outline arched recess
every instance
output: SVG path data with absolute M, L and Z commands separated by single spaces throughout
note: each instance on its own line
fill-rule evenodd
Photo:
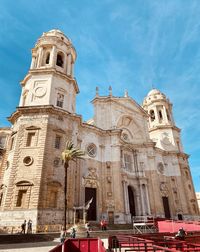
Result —
M 43 48 L 43 53 L 42 62 L 41 66 L 49 65 L 50 61 L 50 58 L 51 48 Z
M 97 220 L 97 215 L 98 193 L 99 184 L 98 183 L 98 173 L 97 169 L 93 167 L 89 167 L 87 176 L 82 177 L 84 178 L 84 179 L 85 203 L 87 210 L 87 215 L 86 217 L 88 221 L 93 221 Z
M 129 185 L 128 188 L 128 194 L 129 202 L 129 206 L 131 217 L 136 216 L 136 206 L 135 201 L 136 203 L 135 195 L 135 191 L 133 187 Z
M 29 208 L 29 205 L 31 197 L 31 192 L 33 185 L 34 184 L 29 181 L 24 180 L 22 181 L 17 182 L 15 186 L 16 186 L 15 195 L 15 207 L 20 208 Z
M 61 51 L 57 53 L 56 64 L 58 66 L 63 68 L 64 66 L 64 55 Z
M 46 207 L 49 208 L 56 208 L 58 207 L 58 203 L 59 195 L 61 188 L 61 184 L 59 182 L 55 181 L 51 181 L 47 183 L 46 201 Z

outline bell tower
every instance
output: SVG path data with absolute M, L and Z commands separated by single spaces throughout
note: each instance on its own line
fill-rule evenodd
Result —
M 32 59 L 30 69 L 28 73 L 24 79 L 21 83 L 22 87 L 22 91 L 19 106 L 22 107 L 29 106 L 33 106 L 52 105 L 56 107 L 59 107 L 71 113 L 75 113 L 76 95 L 79 91 L 77 83 L 74 77 L 74 65 L 76 58 L 76 52 L 70 40 L 59 30 L 51 30 L 45 33 L 40 37 L 32 50 Z
M 151 139 L 156 142 L 156 146 L 162 149 L 167 150 L 183 152 L 180 135 L 180 130 L 175 124 L 172 111 L 172 105 L 169 100 L 165 95 L 158 90 L 156 89 L 152 89 L 144 100 L 142 106 L 144 109 L 149 115 L 148 123 L 150 136 Z

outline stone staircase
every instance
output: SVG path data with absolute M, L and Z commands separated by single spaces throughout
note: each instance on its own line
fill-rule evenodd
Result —
M 133 229 L 131 224 L 115 224 L 109 225 L 107 226 L 107 230 L 101 230 L 99 223 L 93 222 L 91 223 L 90 224 L 91 228 L 90 233 L 90 237 L 93 237 L 106 238 L 112 235 L 123 233 L 124 234 L 131 234 L 133 233 Z M 82 224 L 75 226 L 76 232 L 77 230 L 76 237 L 76 238 L 80 238 L 87 237 L 86 229 L 84 225 Z M 68 229 L 68 234 L 70 237 L 70 231 L 72 227 Z

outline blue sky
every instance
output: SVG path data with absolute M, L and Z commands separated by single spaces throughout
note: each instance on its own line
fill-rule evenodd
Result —
M 173 104 L 173 108 L 176 125 L 182 129 L 182 136 L 185 152 L 191 155 L 190 164 L 196 191 L 200 191 L 200 129 L 199 125 L 200 119 L 200 31 L 200 7 L 199 0 L 84 0 L 36 0 L 32 1 L 22 0 L 0 0 L 0 90 L 1 94 L 0 113 L 0 127 L 9 125 L 6 119 L 18 106 L 21 89 L 19 82 L 23 79 L 29 68 L 31 59 L 31 49 L 40 35 L 44 32 L 56 28 L 61 30 L 72 40 L 78 55 L 75 67 L 75 75 L 80 89 L 80 93 L 77 98 L 77 112 L 83 115 L 84 120 L 91 118 L 93 114 L 92 106 L 90 102 L 95 94 L 95 86 L 99 87 L 100 95 L 107 95 L 109 84 L 113 89 L 113 95 L 122 96 L 126 88 L 130 94 L 140 105 L 144 98 L 153 86 L 165 93 L 170 99 Z

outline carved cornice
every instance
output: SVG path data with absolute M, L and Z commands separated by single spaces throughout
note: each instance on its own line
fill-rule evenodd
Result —
M 154 127 L 150 129 L 149 128 L 149 132 L 151 132 L 162 129 L 172 129 L 178 132 L 181 132 L 181 129 L 175 126 L 169 125 L 159 125 Z
M 120 138 L 121 130 L 121 129 L 104 130 L 104 129 L 99 128 L 96 126 L 88 124 L 83 122 L 82 119 L 81 115 L 75 114 L 73 112 L 73 114 L 61 108 L 56 107 L 52 105 L 43 105 L 41 106 L 31 106 L 17 107 L 17 110 L 13 113 L 12 113 L 10 117 L 6 118 L 13 124 L 14 124 L 18 118 L 24 115 L 30 115 L 34 114 L 38 115 L 41 114 L 54 115 L 64 117 L 72 117 L 74 122 L 76 120 L 79 125 L 85 129 L 88 129 L 94 131 L 98 134 L 100 134 L 103 136 L 107 136 L 107 135 L 111 136 L 115 135 L 119 135 Z
M 22 86 L 25 86 L 26 82 L 33 76 L 31 75 L 41 75 L 41 73 L 47 74 L 51 74 L 61 77 L 63 79 L 68 81 L 68 82 L 73 84 L 74 86 L 75 91 L 76 89 L 76 93 L 78 93 L 80 92 L 79 89 L 77 82 L 75 78 L 70 78 L 70 76 L 68 76 L 59 71 L 55 68 L 38 68 L 36 69 L 30 69 L 28 73 L 22 81 L 20 82 Z

